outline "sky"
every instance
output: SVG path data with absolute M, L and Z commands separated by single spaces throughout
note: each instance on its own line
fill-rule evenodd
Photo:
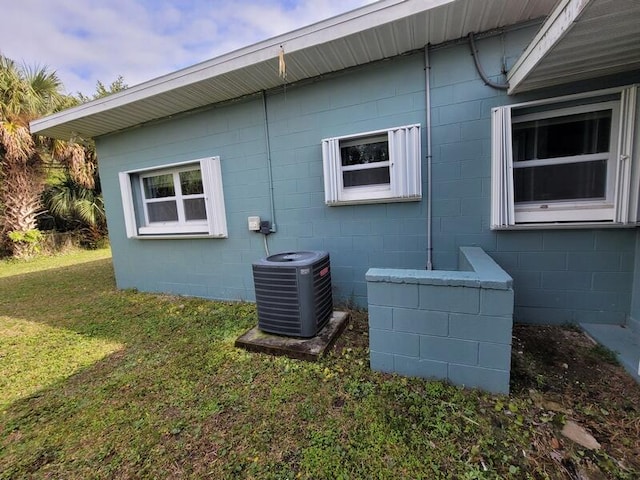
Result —
M 66 93 L 73 94 L 80 92 L 89 96 L 95 92 L 97 80 L 108 86 L 121 75 L 129 87 L 237 49 L 373 2 L 372 0 L 0 0 L 2 23 L 0 30 L 0 54 L 22 64 L 30 66 L 46 66 L 57 73 L 64 85 Z

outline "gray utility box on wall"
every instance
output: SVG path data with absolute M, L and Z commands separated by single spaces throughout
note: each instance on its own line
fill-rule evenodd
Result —
M 289 336 L 309 338 L 315 336 L 327 323 L 331 317 L 333 308 L 332 299 L 330 260 L 328 252 L 318 251 L 302 251 L 275 254 L 252 264 L 258 314 L 258 328 L 265 332 Z

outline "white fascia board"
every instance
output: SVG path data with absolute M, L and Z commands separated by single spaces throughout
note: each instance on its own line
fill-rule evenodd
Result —
M 254 65 L 277 57 L 281 46 L 284 50 L 285 54 L 320 45 L 360 32 L 373 29 L 387 23 L 454 2 L 459 0 L 383 0 L 267 40 L 231 52 L 212 59 L 131 87 L 125 90 L 31 122 L 30 126 L 33 134 L 68 122 L 104 112 L 185 86 Z
M 531 42 L 509 72 L 507 76 L 509 85 L 508 94 L 516 93 L 521 84 L 559 41 L 568 33 L 587 7 L 594 0 L 562 0 L 550 15 Z

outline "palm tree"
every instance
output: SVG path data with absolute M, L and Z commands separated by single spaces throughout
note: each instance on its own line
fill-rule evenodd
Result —
M 73 229 L 80 230 L 86 245 L 95 248 L 100 240 L 106 235 L 106 218 L 103 199 L 98 184 L 93 188 L 89 188 L 75 180 L 70 174 L 66 174 L 63 180 L 47 189 L 43 196 L 44 204 L 50 213 L 71 225 Z
M 96 164 L 87 161 L 83 147 L 75 142 L 64 142 L 31 135 L 29 128 L 30 121 L 70 106 L 77 100 L 63 94 L 61 82 L 55 73 L 44 67 L 19 66 L 13 61 L 0 55 L 0 205 L 2 209 L 0 219 L 0 246 L 13 255 L 19 257 L 28 255 L 31 246 L 20 238 L 34 238 L 27 233 L 36 230 L 36 220 L 41 207 L 41 194 L 44 188 L 46 166 L 57 161 L 68 167 L 74 178 L 91 188 Z

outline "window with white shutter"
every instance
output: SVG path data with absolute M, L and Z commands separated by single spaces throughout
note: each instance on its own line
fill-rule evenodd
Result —
M 121 172 L 119 175 L 126 231 L 128 238 L 152 238 L 160 236 L 192 236 L 227 237 L 227 231 L 221 173 L 219 157 L 210 157 L 192 161 L 149 169 Z
M 494 108 L 492 112 L 492 194 L 491 227 L 495 229 L 515 228 L 542 225 L 566 226 L 607 224 L 632 225 L 638 221 L 639 168 L 634 160 L 634 136 L 637 111 L 637 86 L 620 89 L 613 89 Z
M 325 202 L 330 205 L 404 201 L 416 201 L 421 199 L 421 150 L 420 125 L 411 125 L 326 139 L 322 140 L 322 145 L 325 191 Z

